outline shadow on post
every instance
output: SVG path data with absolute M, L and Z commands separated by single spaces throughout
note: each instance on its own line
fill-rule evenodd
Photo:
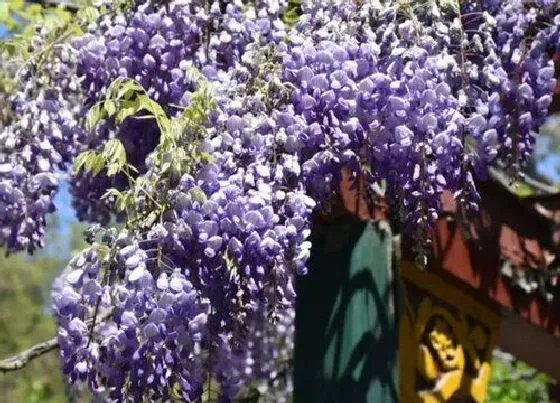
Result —
M 351 216 L 337 221 L 323 221 L 314 225 L 313 246 L 308 275 L 297 278 L 296 331 L 294 368 L 294 403 L 382 402 L 389 403 L 398 401 L 398 372 L 397 331 L 391 275 L 391 232 L 385 224 L 373 221 L 363 222 Z

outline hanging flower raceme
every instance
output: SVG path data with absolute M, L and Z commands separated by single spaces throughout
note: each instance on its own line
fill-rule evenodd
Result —
M 87 136 L 59 130 L 71 117 L 50 117 L 57 125 L 9 133 L 20 143 L 29 146 L 36 169 L 36 193 L 30 192 L 18 163 L 0 164 L 2 215 L 3 236 L 40 242 L 41 232 L 32 228 L 36 217 L 27 213 L 30 198 L 42 192 L 34 211 L 49 212 L 56 184 L 52 179 L 53 164 L 73 159 L 79 149 L 73 180 L 75 204 L 81 218 L 106 223 L 117 212 L 127 228 L 118 234 L 106 229 L 92 235 L 92 245 L 73 260 L 54 286 L 53 296 L 65 373 L 72 382 L 84 381 L 100 399 L 119 401 L 148 397 L 155 400 L 217 398 L 230 402 L 246 385 L 279 385 L 276 375 L 284 372 L 292 350 L 295 276 L 308 273 L 312 213 L 325 208 L 337 193 L 343 168 L 367 189 L 382 181 L 386 184 L 386 198 L 401 213 L 406 233 L 418 241 L 418 254 L 424 259 L 430 229 L 440 213 L 442 191 L 452 192 L 466 216 L 477 211 L 479 198 L 474 180 L 484 178 L 488 165 L 497 160 L 519 171 L 532 152 L 534 136 L 546 115 L 555 82 L 550 51 L 558 46 L 558 6 L 552 2 L 490 1 L 446 1 L 417 4 L 407 1 L 304 1 L 297 9 L 283 1 L 233 2 L 186 0 L 161 3 L 146 1 L 102 14 L 72 41 L 84 110 L 73 126 L 77 133 L 87 123 Z M 53 110 L 35 100 L 22 102 L 22 117 L 48 114 Z M 288 393 L 290 380 L 281 387 Z M 274 394 L 279 402 L 287 396 Z

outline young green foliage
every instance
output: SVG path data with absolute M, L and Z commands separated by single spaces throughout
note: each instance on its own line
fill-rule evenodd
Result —
M 208 83 L 202 80 L 202 75 L 197 71 L 190 71 L 197 84 L 197 90 L 193 93 L 190 104 L 177 117 L 169 117 L 161 106 L 149 97 L 146 92 L 137 81 L 127 78 L 118 78 L 108 87 L 105 99 L 97 103 L 90 109 L 86 121 L 88 130 L 94 130 L 102 119 L 112 119 L 117 126 L 121 124 L 127 119 L 155 119 L 160 132 L 160 141 L 151 155 L 153 175 L 141 175 L 133 177 L 130 172 L 137 172 L 136 168 L 127 162 L 125 148 L 116 137 L 108 141 L 101 152 L 87 151 L 79 155 L 75 162 L 74 169 L 77 173 L 81 169 L 96 175 L 106 167 L 108 177 L 122 173 L 129 179 L 129 188 L 123 191 L 111 188 L 105 193 L 103 198 L 113 198 L 117 212 L 126 212 L 129 225 L 138 225 L 142 227 L 151 227 L 167 208 L 166 196 L 156 190 L 162 184 L 169 188 L 169 181 L 183 174 L 192 172 L 195 167 L 211 162 L 211 156 L 197 150 L 201 140 L 205 137 L 210 114 L 216 108 L 216 104 L 212 97 L 212 89 Z M 138 201 L 144 199 L 147 203 L 140 207 Z
M 302 11 L 301 7 L 302 1 L 300 0 L 289 0 L 286 10 L 283 16 L 283 22 L 290 26 L 296 25 L 298 21 L 300 16 L 302 15 Z

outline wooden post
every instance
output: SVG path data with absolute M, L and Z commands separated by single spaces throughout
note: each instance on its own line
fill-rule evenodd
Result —
M 396 318 L 391 283 L 391 250 L 392 238 L 388 224 L 383 221 L 362 221 L 348 214 L 345 218 L 324 222 L 314 227 L 312 251 L 309 274 L 298 278 L 297 284 L 294 391 L 294 403 L 338 403 L 342 402 L 385 403 L 398 402 L 398 355 Z

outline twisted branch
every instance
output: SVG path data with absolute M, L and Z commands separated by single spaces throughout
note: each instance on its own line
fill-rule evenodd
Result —
M 52 339 L 39 343 L 20 353 L 0 361 L 0 372 L 8 372 L 18 370 L 24 368 L 30 361 L 51 351 L 59 347 L 58 339 L 55 337 Z

